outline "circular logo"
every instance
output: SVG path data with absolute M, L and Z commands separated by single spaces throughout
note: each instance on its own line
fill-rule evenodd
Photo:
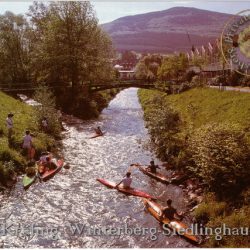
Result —
M 231 17 L 228 21 L 224 27 L 223 31 L 221 35 L 220 44 L 223 57 L 226 62 L 230 65 L 231 69 L 241 74 L 245 75 L 250 76 L 250 9 L 239 12 Z

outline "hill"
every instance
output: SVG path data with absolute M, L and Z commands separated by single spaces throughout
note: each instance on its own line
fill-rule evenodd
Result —
M 213 41 L 218 38 L 226 21 L 231 17 L 231 15 L 222 13 L 186 7 L 175 7 L 166 10 L 131 16 L 123 17 L 102 25 L 103 29 L 111 36 L 115 47 L 118 51 L 126 50 L 162 52 L 169 52 L 190 50 L 192 44 L 195 46 L 205 45 L 209 41 Z M 187 33 L 190 35 L 191 43 L 190 42 Z

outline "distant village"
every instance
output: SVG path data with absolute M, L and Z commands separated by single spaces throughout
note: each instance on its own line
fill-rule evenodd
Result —
M 192 46 L 185 54 L 190 64 L 189 70 L 193 71 L 197 74 L 202 74 L 203 76 L 212 77 L 223 74 L 228 74 L 232 71 L 233 67 L 232 65 L 228 65 L 221 60 L 220 59 L 221 54 L 220 49 L 219 39 L 217 39 L 213 42 L 209 42 L 208 44 L 198 47 Z M 136 78 L 135 73 L 136 75 L 136 66 L 139 61 L 145 56 L 151 55 L 148 53 L 141 53 L 134 51 L 125 51 L 123 52 L 116 52 L 116 58 L 112 62 L 114 69 L 119 73 L 118 78 L 122 80 L 131 80 Z M 193 62 L 196 59 L 202 59 L 203 57 L 208 63 L 202 69 L 194 65 Z M 157 53 L 161 55 L 161 56 L 166 57 L 170 56 L 174 54 L 179 54 L 179 52 L 175 52 L 172 54 Z

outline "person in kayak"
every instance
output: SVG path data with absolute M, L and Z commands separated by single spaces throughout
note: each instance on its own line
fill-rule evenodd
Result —
M 172 201 L 173 200 L 169 199 L 167 201 L 167 206 L 162 209 L 161 216 L 160 214 L 161 219 L 168 218 L 166 219 L 173 220 L 175 217 L 175 215 L 180 218 L 184 217 L 183 216 L 183 213 L 177 213 L 177 210 L 173 207 L 172 206 Z
M 39 162 L 41 164 L 43 164 L 47 162 L 46 158 L 50 155 L 49 154 L 48 152 L 42 152 L 40 157 Z
M 147 167 L 147 171 L 154 173 L 158 172 L 157 171 L 157 169 L 160 169 L 157 164 L 156 166 L 153 160 L 151 160 L 150 163 L 151 164 Z
M 103 133 L 100 128 L 99 126 L 95 129 L 95 133 L 98 135 L 103 135 Z
M 46 162 L 43 164 L 45 168 L 46 169 L 48 170 L 52 170 L 57 168 L 57 163 L 56 165 L 55 159 L 51 159 L 51 157 L 49 156 L 46 157 Z
M 127 172 L 125 177 L 114 187 L 117 188 L 118 188 L 119 185 L 122 184 L 122 187 L 125 188 L 129 189 L 131 185 L 132 181 L 131 172 Z

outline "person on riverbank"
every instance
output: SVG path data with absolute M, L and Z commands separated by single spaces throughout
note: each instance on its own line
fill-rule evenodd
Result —
M 43 117 L 42 122 L 41 121 L 43 131 L 47 133 L 48 131 L 48 121 L 46 117 Z
M 102 132 L 100 127 L 99 126 L 95 129 L 95 133 L 98 135 L 103 135 L 103 132 Z
M 132 181 L 131 172 L 127 172 L 126 175 L 115 187 L 118 188 L 119 185 L 122 185 L 123 188 L 129 189 L 131 186 Z
M 9 113 L 6 119 L 6 124 L 8 132 L 8 140 L 10 140 L 12 136 L 13 132 L 13 126 L 14 126 L 13 122 L 13 118 L 14 114 L 10 113 Z
M 23 149 L 27 152 L 25 152 L 29 160 L 33 160 L 34 154 L 34 150 L 32 141 L 32 137 L 29 130 L 27 130 L 23 139 L 23 146 L 22 144 Z
M 160 214 L 161 219 L 168 218 L 166 219 L 173 220 L 177 215 L 180 219 L 181 218 L 183 217 L 183 213 L 178 213 L 176 209 L 173 207 L 172 206 L 172 201 L 173 200 L 169 199 L 167 201 L 167 206 L 162 209 L 161 216 Z
M 158 172 L 157 171 L 157 169 L 160 169 L 157 164 L 156 166 L 153 160 L 151 160 L 150 163 L 151 164 L 147 167 L 147 171 L 154 173 Z

